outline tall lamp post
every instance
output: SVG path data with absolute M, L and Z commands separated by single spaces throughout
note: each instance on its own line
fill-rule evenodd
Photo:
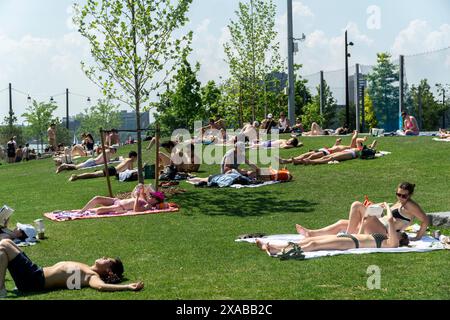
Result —
M 350 123 L 349 104 L 349 94 L 348 75 L 348 59 L 351 55 L 348 51 L 348 46 L 352 46 L 355 44 L 352 42 L 348 42 L 347 35 L 347 29 L 345 32 L 345 85 L 346 105 L 346 123 L 349 127 L 350 129 Z

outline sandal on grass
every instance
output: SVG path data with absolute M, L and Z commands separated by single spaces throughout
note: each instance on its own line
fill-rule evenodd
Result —
M 280 260 L 288 260 L 292 259 L 299 260 L 304 260 L 305 258 L 304 252 L 301 249 L 298 244 L 291 242 L 289 242 L 288 246 L 284 249 L 283 250 L 281 254 L 280 254 L 276 256 L 280 258 Z M 285 249 L 292 245 L 292 249 L 285 251 L 287 250 Z

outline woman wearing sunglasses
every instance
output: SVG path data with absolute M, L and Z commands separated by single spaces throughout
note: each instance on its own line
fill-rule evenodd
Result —
M 362 203 L 357 201 L 352 204 L 350 211 L 348 220 L 340 220 L 334 224 L 321 229 L 313 230 L 308 229 L 296 224 L 296 228 L 299 233 L 307 237 L 311 237 L 325 235 L 336 234 L 343 231 L 348 234 L 354 234 L 363 233 L 367 234 L 376 233 L 388 234 L 388 222 L 386 216 L 379 218 L 372 216 L 366 216 L 366 208 Z M 415 185 L 408 182 L 403 182 L 398 185 L 396 192 L 397 202 L 390 207 L 394 221 L 394 225 L 397 231 L 400 232 L 413 223 L 414 217 L 420 221 L 421 225 L 420 229 L 417 233 L 416 237 L 409 239 L 412 241 L 420 240 L 425 233 L 430 221 L 420 206 L 411 197 L 414 192 Z

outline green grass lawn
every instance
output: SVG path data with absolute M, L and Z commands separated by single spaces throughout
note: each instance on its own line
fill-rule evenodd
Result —
M 300 261 L 282 261 L 268 256 L 251 244 L 233 242 L 237 235 L 252 232 L 262 232 L 270 234 L 295 233 L 295 224 L 299 223 L 312 228 L 324 226 L 347 216 L 351 203 L 356 200 L 363 200 L 366 193 L 373 201 L 395 202 L 395 192 L 398 182 L 405 181 L 416 183 L 415 199 L 426 212 L 450 211 L 449 189 L 450 173 L 450 144 L 433 142 L 430 137 L 379 137 L 379 150 L 392 151 L 390 155 L 374 160 L 356 160 L 343 162 L 337 165 L 288 166 L 295 178 L 293 182 L 254 189 L 226 189 L 196 188 L 184 182 L 180 186 L 189 191 L 171 199 L 182 207 L 177 213 L 63 222 L 45 221 L 47 239 L 35 246 L 25 248 L 26 253 L 39 265 L 47 266 L 62 260 L 82 261 L 91 265 L 96 258 L 103 256 L 121 256 L 125 266 L 125 275 L 128 281 L 143 280 L 146 286 L 142 292 L 101 293 L 91 289 L 58 291 L 17 297 L 21 299 L 322 299 L 450 299 L 450 285 L 448 281 L 450 254 L 449 250 L 426 253 L 347 255 Z M 41 160 L 27 163 L 0 166 L 0 205 L 7 204 L 16 210 L 11 222 L 29 223 L 51 210 L 80 208 L 95 195 L 108 195 L 104 179 L 85 180 L 69 182 L 70 170 L 57 175 L 52 160 Z M 334 137 L 302 137 L 303 148 L 279 151 L 283 157 L 291 157 L 309 149 L 333 144 Z M 381 290 L 369 290 L 366 285 L 368 276 L 367 269 L 371 264 L 381 267 Z M 131 191 L 135 183 L 123 183 L 113 180 L 114 193 Z M 218 165 L 202 166 L 199 176 L 206 176 L 220 170 Z M 8 272 L 6 286 L 9 291 L 15 286 Z M 130 146 L 119 150 L 124 155 L 129 152 Z M 152 157 L 147 153 L 145 161 Z M 450 230 L 441 230 L 449 235 Z M 11 292 L 9 298 L 16 298 Z

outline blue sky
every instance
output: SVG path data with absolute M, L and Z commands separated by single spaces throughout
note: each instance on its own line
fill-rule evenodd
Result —
M 294 1 L 294 37 L 300 37 L 302 33 L 306 34 L 306 41 L 300 44 L 300 51 L 295 57 L 296 62 L 303 64 L 302 74 L 311 74 L 321 70 L 334 70 L 343 68 L 343 30 L 349 29 L 349 40 L 355 42 L 350 63 L 375 64 L 376 52 L 387 51 L 396 56 L 402 53 L 407 55 L 450 46 L 450 0 L 371 0 L 306 0 Z M 85 42 L 70 25 L 72 0 L 0 0 L 0 120 L 6 115 L 8 106 L 7 92 L 2 90 L 11 82 L 14 88 L 39 100 L 48 100 L 50 96 L 62 93 L 68 88 L 76 95 L 71 95 L 71 114 L 77 113 L 87 106 L 86 96 L 94 98 L 102 96 L 97 89 L 81 72 L 79 62 L 89 57 L 89 49 Z M 234 12 L 238 7 L 239 0 L 194 0 L 189 13 L 190 22 L 185 29 L 194 31 L 193 52 L 191 60 L 200 62 L 202 66 L 198 77 L 204 83 L 210 79 L 218 81 L 220 76 L 227 77 L 228 69 L 224 62 L 223 44 L 229 37 L 226 26 L 235 16 Z M 437 81 L 450 83 L 450 50 L 427 59 L 423 57 L 407 58 L 407 75 L 411 82 L 423 75 Z M 277 7 L 277 27 L 282 54 L 286 56 L 286 0 L 274 0 Z M 13 101 L 16 114 L 24 113 L 27 96 L 14 91 Z M 56 115 L 63 117 L 65 110 L 64 96 L 54 96 L 60 106 Z M 340 86 L 340 74 L 334 81 Z

